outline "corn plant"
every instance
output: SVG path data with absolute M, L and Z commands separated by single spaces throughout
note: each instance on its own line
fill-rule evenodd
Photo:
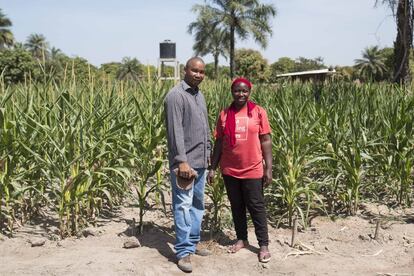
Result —
M 147 198 L 154 192 L 158 192 L 158 195 L 163 196 L 162 192 L 161 171 L 165 158 L 165 132 L 164 121 L 163 104 L 165 96 L 169 89 L 155 81 L 146 83 L 139 83 L 140 95 L 140 99 L 134 97 L 135 108 L 138 114 L 137 119 L 136 126 L 133 130 L 133 141 L 135 148 L 137 174 L 139 175 L 134 184 L 138 199 L 138 205 L 140 210 L 139 217 L 139 233 L 143 233 L 144 224 L 143 219 L 146 210 Z
M 212 203 L 212 216 L 210 219 L 210 238 L 212 238 L 214 234 L 220 231 L 222 226 L 221 219 L 221 215 L 223 212 L 223 210 L 227 208 L 226 199 L 226 192 L 224 182 L 221 177 L 216 177 L 213 183 L 206 186 L 206 194 L 210 199 Z
M 307 177 L 307 171 L 312 164 L 321 159 L 315 155 L 316 149 L 320 146 L 317 140 L 314 136 L 314 130 L 318 123 L 318 118 L 307 118 L 305 115 L 310 103 L 304 94 L 298 94 L 299 98 L 294 99 L 292 94 L 298 91 L 287 91 L 285 95 L 280 93 L 277 98 L 279 100 L 274 106 L 267 109 L 270 117 L 273 131 L 273 155 L 275 159 L 276 179 L 273 184 L 272 191 L 267 195 L 276 200 L 281 200 L 282 203 L 286 210 L 282 216 L 287 216 L 289 226 L 292 226 L 292 219 L 295 214 L 299 214 L 304 225 L 306 225 L 307 215 L 308 210 L 313 198 L 318 195 L 315 192 L 316 185 L 311 179 Z M 307 205 L 304 210 L 303 204 Z M 304 204 L 301 202 L 305 199 Z
M 413 137 L 414 101 L 413 97 L 409 98 L 396 96 L 396 99 L 389 101 L 385 109 L 387 111 L 381 114 L 383 125 L 383 133 L 386 138 L 386 142 L 382 152 L 383 161 L 386 165 L 382 168 L 386 168 L 383 173 L 390 176 L 389 179 L 397 185 L 390 185 L 390 189 L 393 193 L 399 205 L 405 204 L 409 207 L 412 203 L 412 191 L 414 160 L 414 141 Z

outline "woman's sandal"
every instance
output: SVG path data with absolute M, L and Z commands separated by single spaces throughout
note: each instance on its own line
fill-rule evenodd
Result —
M 259 258 L 259 262 L 266 263 L 270 261 L 271 259 L 271 255 L 269 251 L 260 251 L 258 255 L 260 256 L 258 256 Z
M 239 251 L 240 249 L 244 248 L 249 245 L 247 241 L 242 241 L 242 242 L 241 244 L 238 240 L 237 242 L 230 246 L 229 247 L 227 251 L 229 253 L 235 253 Z

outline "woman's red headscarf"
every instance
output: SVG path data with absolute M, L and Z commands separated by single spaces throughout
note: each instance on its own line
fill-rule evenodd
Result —
M 230 146 L 234 146 L 236 142 L 235 132 L 236 128 L 235 114 L 236 114 L 238 110 L 233 102 L 228 109 L 227 114 L 226 122 L 224 130 L 225 137 L 226 135 Z M 248 79 L 241 77 L 238 78 L 234 79 L 231 86 L 231 90 L 235 86 L 240 83 L 242 83 L 246 84 L 249 88 L 250 91 L 252 87 L 251 83 Z M 248 115 L 249 117 L 253 116 L 251 112 L 256 105 L 255 103 L 249 100 L 247 102 L 247 107 Z

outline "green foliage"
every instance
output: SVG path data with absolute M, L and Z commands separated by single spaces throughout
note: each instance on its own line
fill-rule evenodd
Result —
M 235 54 L 236 70 L 236 76 L 243 76 L 248 78 L 254 82 L 264 82 L 268 80 L 270 76 L 270 69 L 268 65 L 267 60 L 263 58 L 260 52 L 255 50 L 249 49 L 238 49 Z
M 47 70 L 46 72 L 50 74 L 55 80 L 64 81 L 67 79 L 75 80 L 81 82 L 89 82 L 93 76 L 95 76 L 97 72 L 97 68 L 89 63 L 86 59 L 80 57 L 76 57 L 72 58 L 62 55 L 53 60 L 46 62 Z
M 205 68 L 205 72 L 206 76 L 210 79 L 216 79 L 215 72 L 215 67 L 214 63 L 207 63 Z M 229 77 L 229 67 L 227 66 L 218 66 L 218 70 L 217 68 L 219 78 L 228 77 Z
M 350 81 L 354 79 L 355 77 L 355 69 L 351 66 L 336 66 L 335 69 L 336 73 L 335 75 L 335 79 L 340 80 Z
M 44 62 L 47 58 L 48 60 L 49 54 L 48 50 L 49 48 L 49 44 L 46 40 L 45 36 L 41 34 L 31 34 L 27 39 L 25 45 L 26 48 L 35 58 Z
M 14 43 L 14 36 L 10 29 L 9 29 L 12 25 L 12 23 L 10 19 L 6 17 L 6 16 L 2 11 L 0 8 L 0 50 L 6 47 L 11 47 Z
M 323 59 L 322 57 L 318 57 L 313 59 L 306 58 L 304 57 L 300 57 L 295 60 L 295 71 L 298 72 L 303 71 L 316 70 L 326 68 L 326 66 L 323 61 Z
M 394 48 L 388 47 L 386 47 L 379 50 L 380 54 L 384 59 L 385 70 L 383 78 L 385 80 L 392 80 L 393 76 L 393 70 L 395 61 L 394 54 Z
M 200 14 L 200 18 L 204 15 L 208 15 L 208 23 L 216 29 L 226 33 L 225 38 L 229 38 L 230 75 L 231 79 L 234 75 L 235 63 L 235 45 L 236 37 L 245 40 L 251 37 L 264 48 L 267 46 L 268 35 L 272 35 L 272 29 L 268 21 L 276 14 L 276 10 L 272 4 L 263 4 L 256 0 L 231 0 L 227 1 L 211 0 L 204 5 L 193 5 L 193 11 Z
M 121 66 L 121 63 L 119 62 L 111 62 L 109 63 L 105 63 L 100 66 L 99 70 L 103 75 L 111 77 L 113 79 L 115 79 L 119 70 Z
M 271 73 L 270 80 L 273 82 L 275 82 L 277 78 L 277 75 L 280 74 L 292 72 L 296 71 L 295 70 L 295 61 L 291 59 L 288 57 L 280 57 L 276 62 L 272 63 L 270 67 Z
M 136 58 L 124 57 L 118 71 L 117 72 L 117 79 L 120 80 L 134 80 L 134 81 L 138 80 L 142 76 L 144 72 L 144 67 Z
M 25 222 L 47 206 L 58 214 L 62 236 L 73 235 L 81 228 L 95 221 L 102 210 L 119 205 L 127 195 L 136 198 L 139 208 L 140 228 L 142 232 L 144 215 L 152 203 L 164 203 L 163 194 L 168 189 L 165 133 L 162 105 L 165 94 L 173 84 L 172 82 L 134 81 L 119 81 L 111 79 L 100 79 L 86 61 L 78 60 L 85 70 L 75 70 L 75 59 L 60 57 L 73 63 L 73 71 L 68 65 L 62 79 L 55 79 L 49 72 L 35 80 L 0 86 L 0 229 L 12 231 L 17 220 Z M 413 133 L 414 109 L 414 98 L 410 87 L 371 83 L 363 85 L 340 81 L 321 85 L 316 98 L 313 84 L 296 83 L 281 85 L 258 84 L 252 99 L 267 110 L 273 134 L 274 181 L 265 192 L 271 221 L 286 220 L 289 225 L 294 215 L 300 216 L 305 226 L 312 211 L 321 210 L 331 214 L 344 213 L 355 214 L 362 200 L 376 201 L 395 206 L 411 206 L 413 197 L 414 163 L 414 137 Z M 214 81 L 204 80 L 201 88 L 206 97 L 210 126 L 214 126 L 219 111 L 231 103 L 230 80 L 222 78 Z M 205 190 L 213 205 L 211 225 L 215 231 L 220 227 L 220 212 L 228 205 L 221 180 L 217 179 L 217 183 Z
M 5 82 L 9 84 L 14 83 L 22 82 L 29 79 L 29 78 L 36 79 L 40 76 L 40 68 L 37 62 L 30 53 L 25 50 L 21 49 L 5 49 L 0 52 L 0 71 Z
M 163 96 L 170 87 L 130 82 L 96 81 L 92 74 L 89 82 L 85 82 L 69 75 L 67 80 L 57 82 L 49 78 L 40 78 L 46 82 L 28 82 L 22 85 L 0 86 L 0 228 L 12 230 L 14 224 L 18 219 L 24 222 L 29 219 L 41 208 L 47 205 L 58 214 L 61 236 L 74 235 L 89 223 L 93 223 L 103 208 L 109 208 L 120 203 L 130 190 L 130 185 L 136 183 L 140 197 L 145 199 L 154 192 L 160 192 L 164 177 L 161 173 L 161 169 L 165 162 L 163 116 L 161 111 Z M 147 201 L 143 206 L 142 210 L 147 207 Z
M 204 56 L 208 54 L 212 54 L 214 59 L 214 74 L 211 75 L 211 77 L 216 78 L 218 77 L 218 60 L 219 56 L 227 57 L 229 50 L 230 37 L 229 33 L 219 26 L 215 26 L 214 21 L 214 16 L 209 9 L 200 9 L 198 17 L 196 21 L 191 23 L 188 27 L 188 33 L 193 34 L 194 32 L 195 40 L 195 44 L 192 46 L 196 56 Z
M 385 63 L 387 58 L 383 55 L 387 51 L 380 51 L 379 46 L 374 46 L 368 47 L 362 52 L 362 59 L 355 59 L 355 67 L 358 71 L 359 77 L 366 81 L 380 81 L 385 79 L 387 75 L 387 69 Z
M 280 57 L 276 62 L 272 63 L 271 67 L 272 71 L 272 75 L 274 73 L 280 74 L 292 72 L 295 70 L 295 61 L 291 59 L 288 57 Z

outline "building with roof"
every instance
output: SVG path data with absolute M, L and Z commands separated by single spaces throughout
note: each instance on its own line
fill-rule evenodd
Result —
M 334 68 L 326 68 L 328 69 L 310 70 L 308 71 L 294 72 L 276 75 L 277 78 L 289 78 L 293 80 L 297 79 L 303 81 L 325 81 L 327 77 L 331 76 L 337 72 Z

